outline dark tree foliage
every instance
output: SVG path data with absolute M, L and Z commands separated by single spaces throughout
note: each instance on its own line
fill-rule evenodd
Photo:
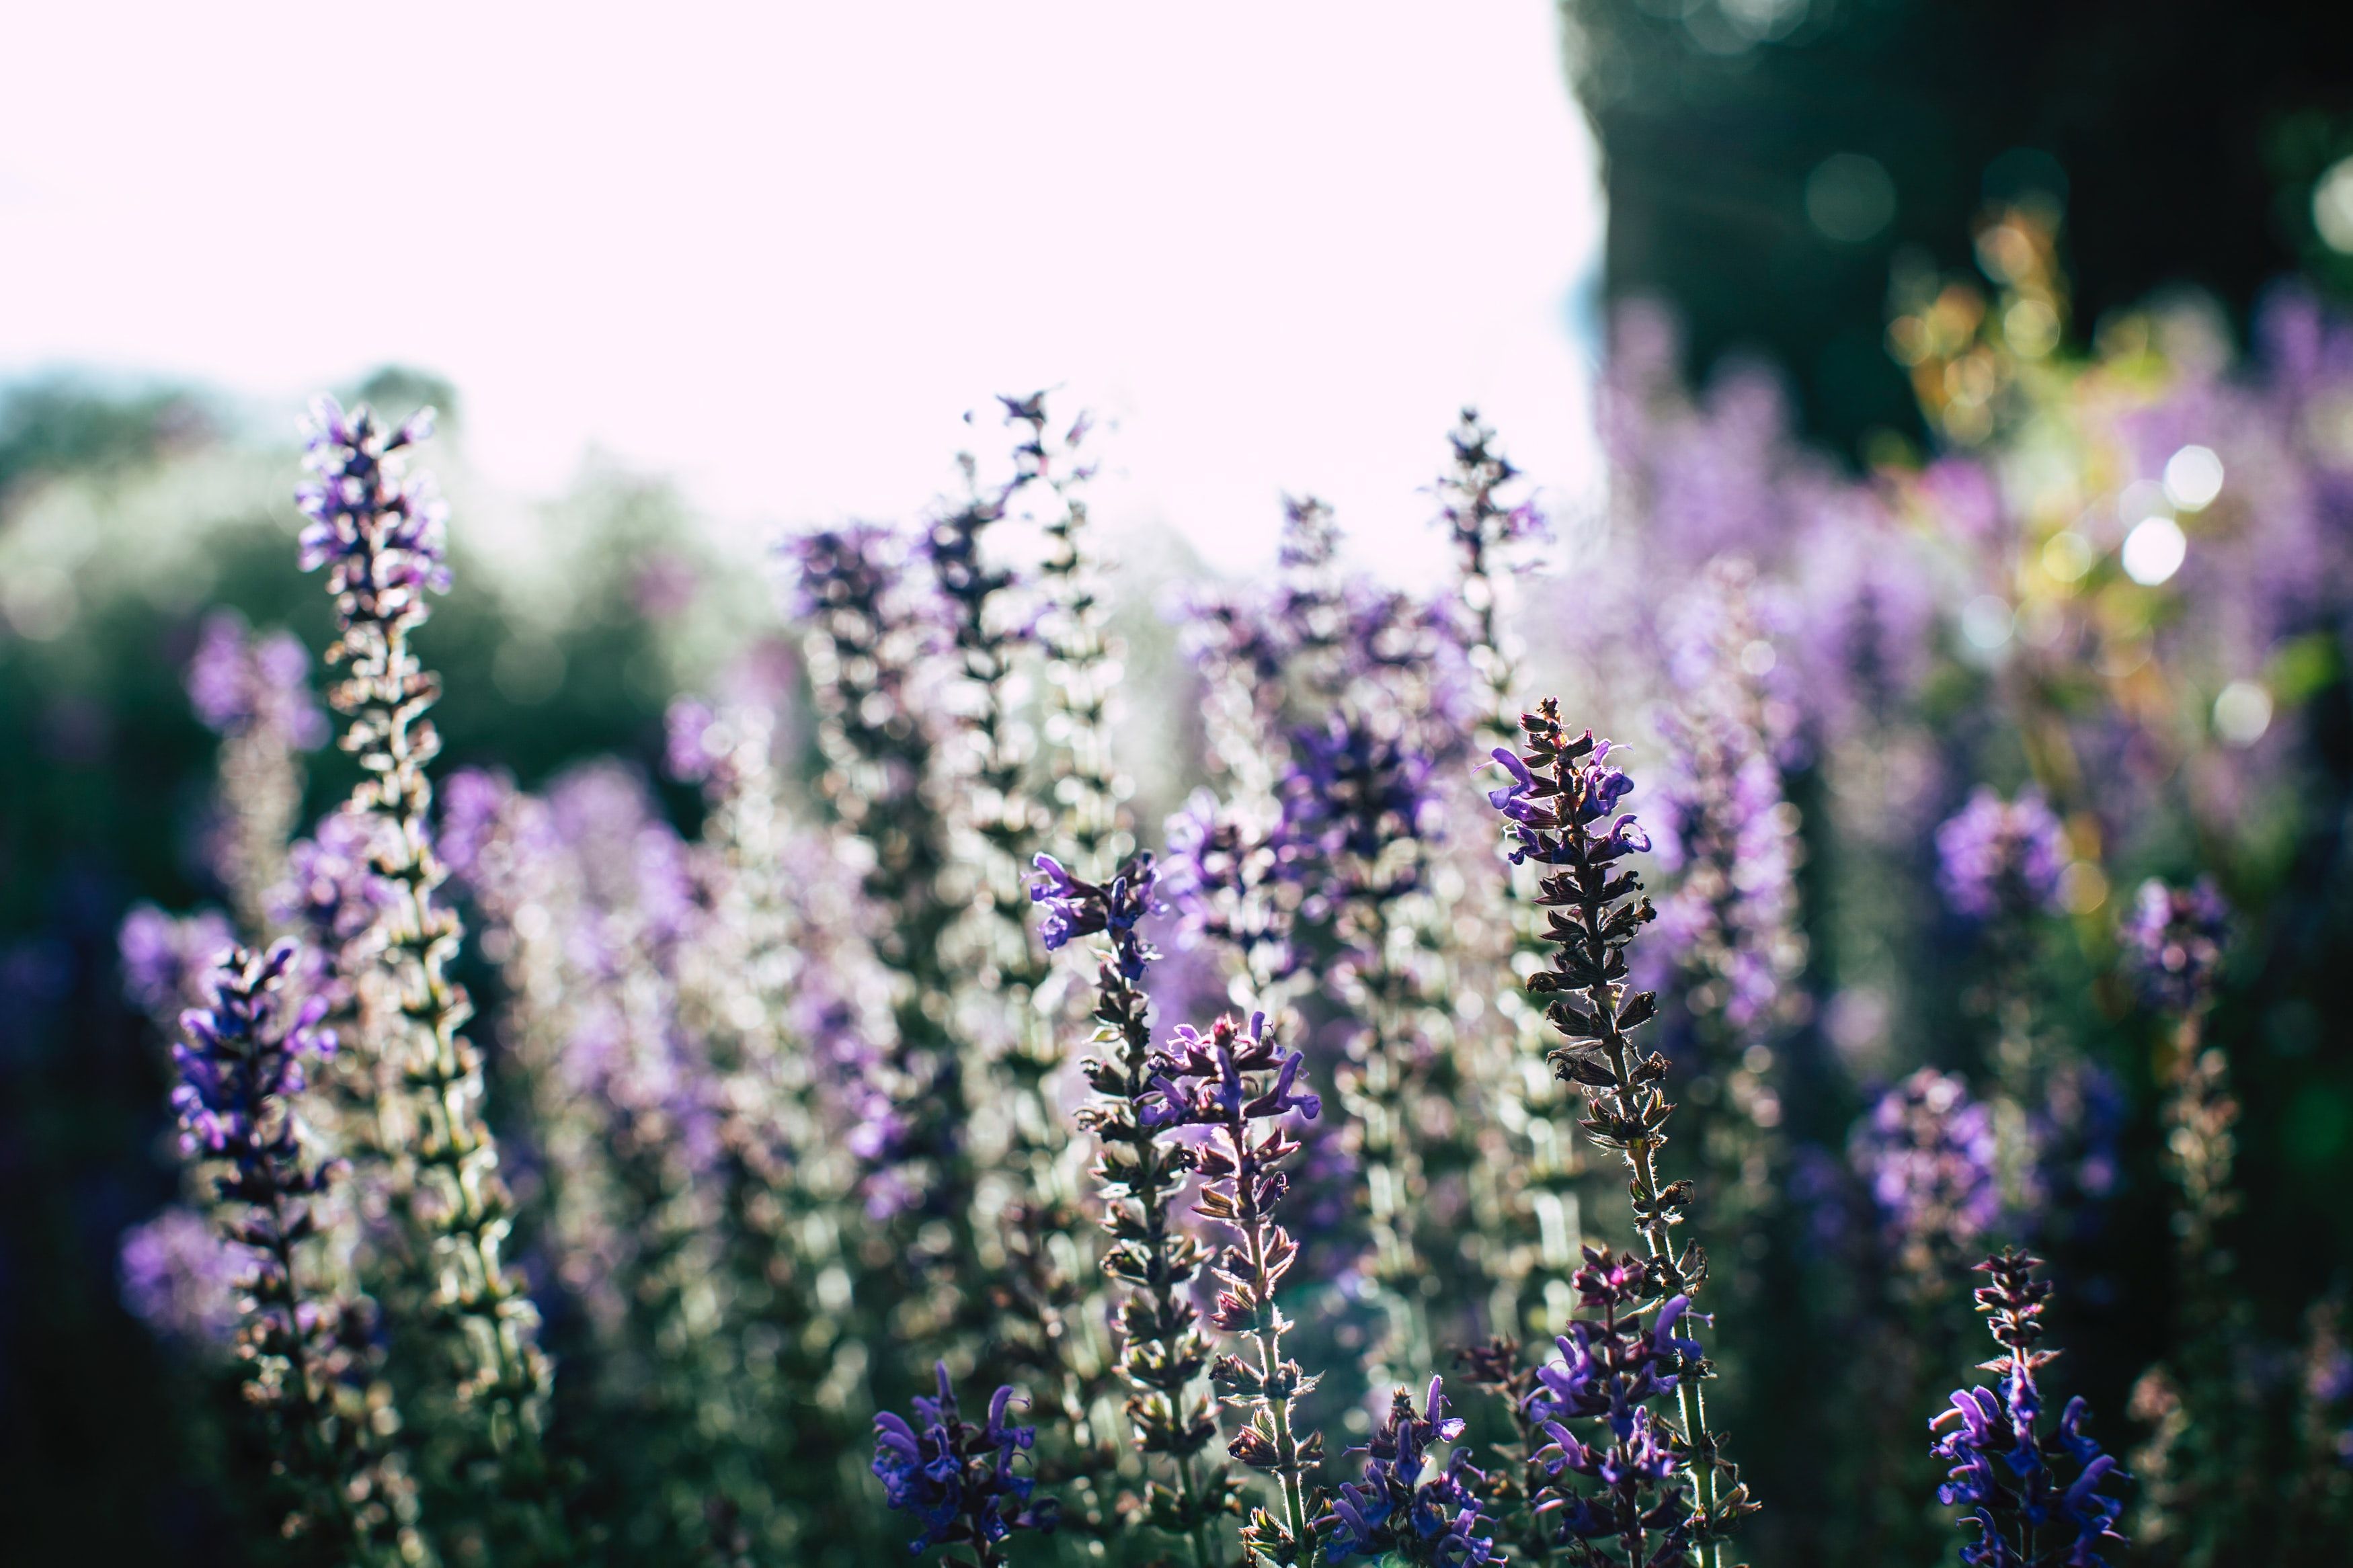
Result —
M 2291 0 L 2092 0 L 2063 5 L 2006 0 L 1564 0 L 1568 71 L 1601 142 L 1609 211 L 1607 290 L 1664 296 L 1686 321 L 1694 370 L 1730 350 L 1757 351 L 1789 373 L 1810 430 L 1845 446 L 1876 427 L 1919 432 L 1913 395 L 1883 347 L 1892 269 L 1967 268 L 1972 221 L 1988 203 L 2039 194 L 2064 203 L 2064 243 L 2083 322 L 2179 283 L 2208 290 L 2240 321 L 2263 287 L 2300 266 L 2341 288 L 2353 284 L 2353 262 L 2318 239 L 2309 205 L 2315 179 L 2353 149 L 2353 8 Z M 1841 154 L 1873 160 L 1892 187 L 1892 213 L 1869 170 L 1824 163 Z

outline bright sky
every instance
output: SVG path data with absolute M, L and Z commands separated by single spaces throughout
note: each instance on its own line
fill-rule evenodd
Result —
M 529 5 L 109 4 L 17 7 L 0 47 L 0 376 L 65 363 L 193 377 L 292 412 L 307 390 L 395 360 L 448 375 L 460 390 L 470 456 L 495 482 L 524 493 L 554 490 L 592 445 L 677 479 L 731 530 L 911 510 L 947 486 L 960 415 L 997 392 L 1057 384 L 1113 422 L 1103 511 L 1176 526 L 1213 559 L 1239 567 L 1269 558 L 1280 490 L 1314 490 L 1392 571 L 1436 558 L 1424 495 L 1455 408 L 1476 400 L 1532 475 L 1566 492 L 1586 483 L 1590 345 L 1576 322 L 1597 261 L 1601 216 L 1588 136 L 1565 89 L 1550 0 L 1297 0 L 1188 4 Z

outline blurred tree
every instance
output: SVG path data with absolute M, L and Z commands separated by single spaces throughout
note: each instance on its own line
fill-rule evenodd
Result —
M 1608 291 L 1663 296 L 1686 320 L 1694 371 L 1732 349 L 1757 350 L 1788 370 L 1808 429 L 1846 446 L 1875 427 L 1921 432 L 1912 392 L 1883 346 L 1892 271 L 1967 265 L 1973 219 L 1989 202 L 2043 195 L 2063 205 L 2080 322 L 2176 283 L 2210 290 L 2239 321 L 2263 286 L 2300 265 L 2338 289 L 2353 289 L 2353 258 L 2327 242 L 2334 216 L 2315 193 L 2353 148 L 2353 7 L 2276 0 L 2088 0 L 2063 5 L 2010 0 L 1562 0 L 1572 80 L 1598 132 L 1609 205 Z M 2353 247 L 2353 165 L 2347 166 L 2337 237 Z
M 81 376 L 61 373 L 0 390 L 0 521 L 4 521 L 9 494 L 37 478 L 79 471 L 105 471 L 149 460 L 171 449 L 197 445 L 210 437 L 215 422 L 202 402 L 184 388 L 151 387 L 132 390 L 110 389 Z

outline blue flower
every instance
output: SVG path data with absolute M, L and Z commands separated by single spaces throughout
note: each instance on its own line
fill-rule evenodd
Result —
M 2040 1261 L 2013 1248 L 1978 1266 L 1991 1280 L 1975 1297 L 2005 1355 L 1987 1366 L 2000 1371 L 1999 1392 L 1980 1385 L 1957 1391 L 1930 1427 L 1937 1435 L 1931 1452 L 1949 1467 L 1938 1500 L 1961 1510 L 1961 1525 L 1976 1532 L 1959 1554 L 1973 1568 L 2096 1568 L 2110 1563 L 2103 1549 L 2127 1544 L 2115 1528 L 2122 1500 L 2098 1489 L 2109 1481 L 2127 1479 L 2083 1429 L 2089 1409 L 2082 1397 L 2071 1398 L 2052 1433 L 2041 1429 L 2042 1399 L 2035 1374 L 2058 1353 L 2034 1348 L 2042 1332 L 2040 1320 L 2052 1288 L 2032 1275 Z M 2063 1481 L 2063 1468 L 2073 1468 L 2073 1479 Z M 2062 1520 L 2068 1529 L 2055 1532 L 2050 1526 Z
M 1366 1456 L 1360 1481 L 1341 1484 L 1330 1512 L 1315 1522 L 1329 1533 L 1327 1550 L 1331 1560 L 1389 1553 L 1404 1563 L 1445 1565 L 1503 1564 L 1506 1560 L 1479 1527 L 1491 1523 L 1482 1515 L 1482 1487 L 1487 1478 L 1472 1466 L 1469 1448 L 1456 1446 L 1446 1466 L 1425 1485 L 1422 1480 L 1431 1443 L 1459 1444 L 1467 1424 L 1448 1415 L 1441 1379 L 1433 1376 L 1419 1415 L 1407 1390 L 1396 1390 L 1388 1420 L 1367 1444 L 1347 1452 Z
M 1034 1445 L 1035 1427 L 1008 1426 L 1005 1418 L 1016 1391 L 1002 1385 L 993 1394 L 985 1422 L 976 1426 L 961 1418 L 949 1373 L 943 1362 L 935 1366 L 937 1395 L 914 1398 L 915 1423 L 889 1411 L 875 1415 L 875 1454 L 871 1469 L 882 1481 L 888 1508 L 912 1514 L 923 1527 L 909 1547 L 916 1554 L 938 1546 L 970 1545 L 987 1568 L 1003 1562 L 995 1546 L 1016 1530 L 1052 1531 L 1058 1521 L 1058 1506 L 1051 1500 L 1032 1504 L 1033 1479 L 1016 1471 L 1016 1459 Z

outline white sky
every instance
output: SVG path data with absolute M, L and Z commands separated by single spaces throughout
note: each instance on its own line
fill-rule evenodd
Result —
M 63 363 L 194 377 L 292 412 L 306 391 L 392 359 L 447 374 L 459 388 L 470 458 L 502 487 L 553 491 L 592 444 L 678 479 L 731 531 L 913 510 L 946 485 L 959 414 L 998 392 L 1056 384 L 1113 420 L 1104 513 L 1166 521 L 1229 566 L 1266 560 L 1280 489 L 1324 494 L 1367 552 L 1396 572 L 1438 557 L 1422 523 L 1453 410 L 1476 400 L 1536 479 L 1571 492 L 1591 473 L 1586 396 L 1592 347 L 1575 337 L 1573 303 L 1597 263 L 1601 216 L 1588 138 L 1564 86 L 1550 0 L 1272 0 L 1192 5 L 963 3 L 748 5 L 94 4 L 15 7 L 0 29 L 0 376 Z

